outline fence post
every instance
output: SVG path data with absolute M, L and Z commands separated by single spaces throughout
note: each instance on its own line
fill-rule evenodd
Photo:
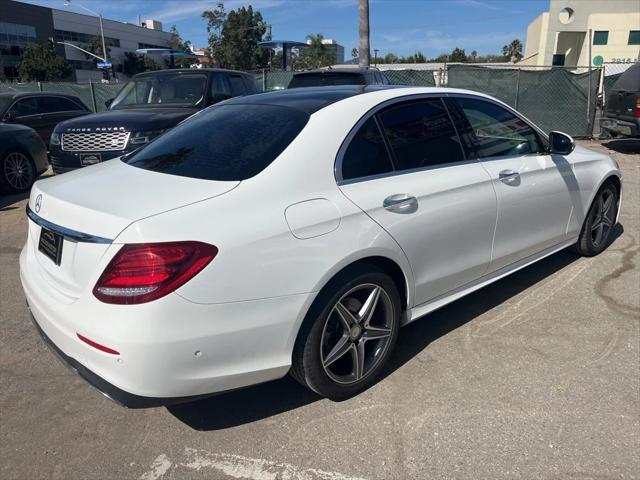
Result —
M 89 83 L 91 95 L 92 102 L 94 113 L 97 113 L 97 106 L 95 94 L 94 86 L 93 82 L 90 81 Z
M 589 48 L 588 53 L 589 57 L 588 80 L 588 85 L 587 108 L 587 131 L 586 133 L 588 138 L 592 138 L 593 134 L 593 126 L 591 120 L 591 106 L 590 108 L 591 100 L 591 94 L 592 60 L 592 31 L 593 30 L 589 29 L 588 34 Z
M 262 69 L 262 91 L 265 92 L 266 90 L 266 70 L 264 69 Z
M 518 107 L 519 94 L 519 90 L 520 78 L 521 68 L 519 67 L 517 71 L 516 88 L 515 99 L 515 103 L 514 108 L 517 109 Z
M 43 92 L 42 83 L 43 82 L 38 81 L 38 88 L 40 92 Z

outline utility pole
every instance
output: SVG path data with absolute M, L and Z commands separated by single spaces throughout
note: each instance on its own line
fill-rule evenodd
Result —
M 379 49 L 374 49 L 374 66 L 377 66 L 377 55 L 379 51 Z
M 365 68 L 370 66 L 370 36 L 369 13 L 369 0 L 359 0 L 359 8 L 358 6 L 359 14 L 359 66 Z

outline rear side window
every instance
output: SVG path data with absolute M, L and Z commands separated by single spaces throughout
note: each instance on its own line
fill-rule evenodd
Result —
M 343 180 L 347 180 L 351 179 L 386 173 L 392 171 L 393 167 L 385 146 L 382 134 L 373 116 L 362 125 L 356 134 L 352 139 L 343 156 L 342 163 L 342 176 Z
M 15 112 L 14 113 L 16 117 L 20 117 L 37 114 L 38 113 L 38 105 L 35 97 L 29 97 L 18 100 L 11 108 L 11 112 Z
M 534 153 L 542 153 L 544 149 L 536 132 L 523 120 L 502 107 L 491 102 L 477 99 L 464 98 L 455 99 L 462 109 L 471 126 L 475 150 L 478 158 L 484 158 L 502 156 L 517 156 Z
M 613 86 L 613 90 L 620 90 L 634 92 L 640 92 L 640 63 L 637 63 L 628 68 L 620 77 Z
M 231 95 L 231 91 L 226 78 L 225 74 L 219 73 L 212 73 L 210 79 L 210 93 L 211 97 L 215 99 L 224 98 L 229 98 Z
M 399 170 L 406 170 L 464 161 L 465 159 L 457 134 L 442 101 L 438 99 L 409 102 L 390 107 L 382 112 L 379 116 L 386 136 L 392 149 Z
M 259 173 L 275 160 L 302 130 L 309 119 L 309 115 L 301 111 L 287 107 L 267 105 L 218 105 L 202 111 L 191 117 L 132 155 L 123 157 L 124 162 L 136 167 L 157 172 L 192 178 L 223 181 L 236 181 L 251 178 Z
M 342 73 L 328 73 L 306 74 L 301 74 L 295 75 L 290 82 L 288 88 L 308 87 L 319 86 L 352 85 L 366 85 L 366 80 L 364 75 L 357 73 L 340 72 Z
M 229 79 L 231 87 L 231 96 L 241 96 L 246 94 L 245 86 L 242 77 L 238 75 L 229 75 Z

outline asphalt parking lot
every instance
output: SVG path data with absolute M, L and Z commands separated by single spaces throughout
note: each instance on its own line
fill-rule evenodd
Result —
M 600 256 L 588 259 L 563 251 L 446 307 L 403 329 L 390 367 L 377 385 L 355 398 L 338 404 L 315 396 L 289 378 L 169 409 L 127 410 L 112 403 L 64 368 L 46 348 L 30 321 L 18 276 L 18 255 L 26 237 L 25 198 L 0 197 L 0 479 L 167 479 L 218 478 L 334 480 L 354 479 L 515 478 L 627 479 L 640 477 L 640 270 L 637 265 L 640 236 L 640 142 L 619 141 L 582 143 L 616 157 L 624 173 L 623 206 L 615 242 Z

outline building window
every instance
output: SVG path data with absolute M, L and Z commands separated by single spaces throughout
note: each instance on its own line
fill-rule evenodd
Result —
M 4 22 L 0 22 L 0 42 L 21 44 L 34 43 L 36 42 L 36 32 L 35 27 L 31 26 Z
M 629 34 L 628 41 L 628 45 L 640 45 L 640 30 L 635 30 L 637 31 L 630 31 Z
M 593 37 L 593 45 L 607 45 L 609 32 L 607 31 L 595 31 Z
M 99 34 L 95 35 L 77 32 L 59 30 L 55 30 L 54 33 L 55 37 L 55 41 L 75 42 L 87 45 L 91 43 L 94 38 L 100 38 Z M 107 46 L 116 47 L 116 48 L 120 47 L 120 40 L 115 38 L 105 37 L 105 43 L 107 43 Z
M 158 45 L 143 43 L 138 43 L 138 48 L 141 49 L 160 48 L 164 49 L 168 48 L 166 45 L 162 46 L 163 45 Z
M 552 64 L 554 66 L 564 66 L 565 64 L 565 54 L 555 54 L 553 55 Z

